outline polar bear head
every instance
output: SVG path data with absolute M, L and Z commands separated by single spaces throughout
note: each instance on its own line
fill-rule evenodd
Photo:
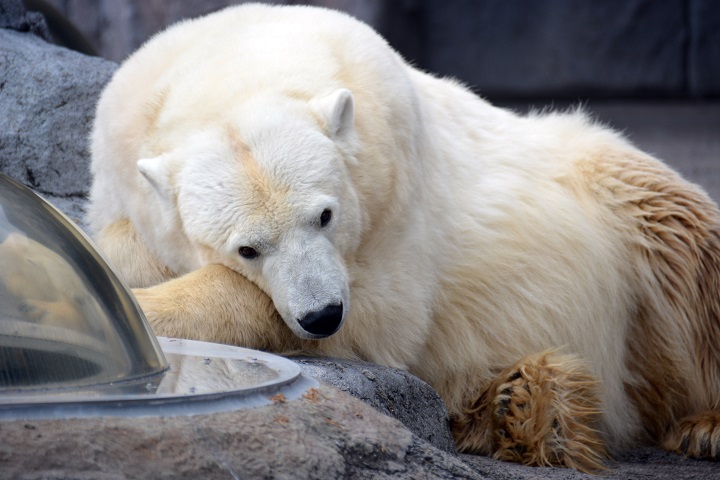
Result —
M 351 176 L 358 141 L 353 123 L 353 96 L 347 89 L 305 100 L 289 95 L 268 94 L 251 97 L 224 119 L 207 119 L 207 126 L 177 136 L 174 149 L 157 157 L 142 159 L 137 164 L 139 172 L 153 187 L 161 201 L 162 219 L 174 218 L 174 227 L 185 237 L 199 264 L 219 263 L 228 266 L 250 279 L 268 294 L 289 328 L 299 337 L 313 339 L 326 337 L 336 332 L 344 322 L 349 308 L 349 282 L 346 261 L 357 248 L 361 233 L 362 214 Z

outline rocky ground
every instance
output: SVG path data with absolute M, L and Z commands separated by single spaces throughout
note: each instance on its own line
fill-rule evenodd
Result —
M 591 477 L 565 469 L 523 467 L 474 456 L 458 455 L 454 450 L 443 405 L 431 387 L 409 374 L 376 365 L 330 359 L 297 359 L 305 374 L 325 382 L 313 396 L 265 407 L 210 416 L 145 418 L 141 419 L 111 417 L 88 419 L 0 421 L 0 478 L 46 479 L 199 478 L 401 478 L 578 479 Z M 44 42 L 42 20 L 23 13 L 19 1 L 0 1 L 0 98 L 0 171 L 35 189 L 81 225 L 89 182 L 87 138 L 97 96 L 117 66 L 112 62 L 85 56 Z M 674 165 L 707 188 L 715 198 L 720 198 L 720 104 L 658 103 L 605 103 L 588 106 L 600 119 L 626 131 L 636 143 L 666 159 L 685 159 Z M 720 478 L 720 464 L 685 459 L 653 448 L 645 448 L 619 454 L 602 478 L 623 479 L 665 478 L 674 480 Z M 527 104 L 507 103 L 510 108 L 527 109 Z

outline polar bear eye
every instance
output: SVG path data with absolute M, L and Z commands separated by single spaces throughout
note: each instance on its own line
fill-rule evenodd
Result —
M 325 227 L 330 221 L 332 217 L 332 213 L 330 209 L 325 209 L 322 213 L 320 217 L 320 223 L 321 227 Z
M 259 254 L 254 248 L 246 246 L 241 246 L 243 247 L 239 247 L 238 251 L 239 253 L 243 258 L 250 259 L 257 257 Z

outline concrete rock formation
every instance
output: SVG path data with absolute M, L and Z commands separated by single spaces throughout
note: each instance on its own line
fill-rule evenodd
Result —
M 0 28 L 24 32 L 30 32 L 46 40 L 50 40 L 50 35 L 48 27 L 41 13 L 26 10 L 22 0 L 3 0 L 0 4 Z
M 331 387 L 323 386 L 308 392 L 302 399 L 288 402 L 279 401 L 269 406 L 212 414 L 187 416 L 117 417 L 0 421 L 0 434 L 4 438 L 0 450 L 0 474 L 3 478 L 44 479 L 85 479 L 114 480 L 125 478 L 154 480 L 165 479 L 347 479 L 484 479 L 457 457 L 433 447 L 410 433 L 397 421 L 381 414 L 361 401 L 354 399 Z
M 0 167 L 0 171 L 31 187 L 57 205 L 76 222 L 81 222 L 85 198 L 90 184 L 87 138 L 94 113 L 95 103 L 103 87 L 117 67 L 114 63 L 96 58 L 88 57 L 63 48 L 54 46 L 34 35 L 0 28 Z
M 400 420 L 415 435 L 442 450 L 451 453 L 456 453 L 456 448 L 448 427 L 447 411 L 440 398 L 429 385 L 406 372 L 366 362 L 341 360 L 329 358 L 302 358 L 296 360 L 304 374 L 331 385 L 363 401 L 382 413 Z

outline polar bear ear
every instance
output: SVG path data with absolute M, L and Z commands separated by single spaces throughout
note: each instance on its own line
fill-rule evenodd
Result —
M 157 157 L 140 159 L 137 163 L 137 169 L 150 184 L 161 198 L 168 201 L 172 195 L 172 188 L 168 163 L 168 159 L 166 155 L 161 155 Z
M 350 142 L 354 135 L 354 103 L 352 94 L 348 89 L 341 88 L 328 95 L 313 98 L 310 102 L 310 106 L 320 117 L 324 122 L 324 126 L 328 135 L 332 140 Z

